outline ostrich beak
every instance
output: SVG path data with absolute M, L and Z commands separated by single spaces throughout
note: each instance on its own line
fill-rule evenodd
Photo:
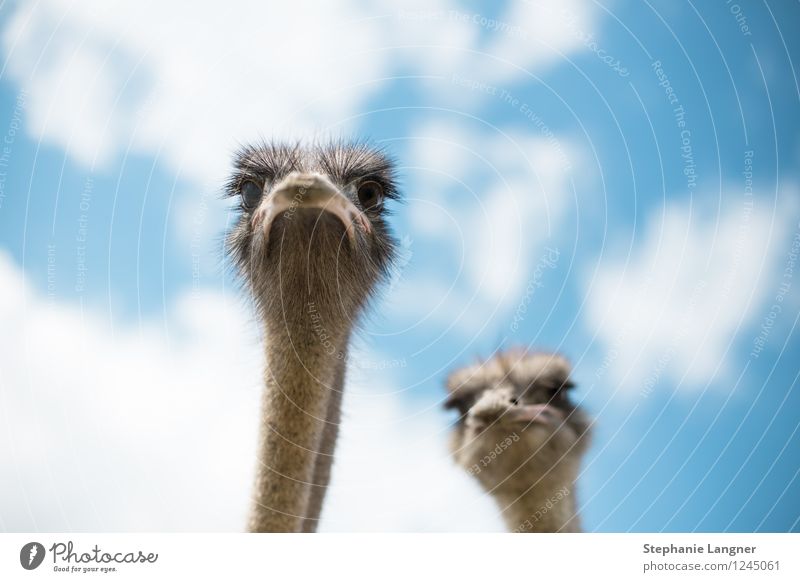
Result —
M 477 430 L 482 430 L 491 425 L 506 426 L 510 423 L 540 424 L 556 426 L 564 420 L 563 414 L 554 406 L 547 404 L 509 405 L 507 401 L 497 394 L 485 393 L 472 408 L 467 418 L 467 424 Z
M 536 404 L 532 405 L 525 405 L 512 408 L 507 411 L 505 415 L 507 419 L 513 422 L 519 422 L 532 423 L 537 422 L 545 424 L 558 424 L 564 420 L 563 415 L 558 408 L 548 404 Z
M 271 193 L 266 196 L 252 218 L 254 227 L 261 223 L 266 241 L 269 237 L 269 232 L 274 221 L 282 214 L 288 220 L 299 209 L 315 208 L 331 214 L 340 220 L 352 245 L 356 245 L 356 235 L 354 224 L 358 224 L 365 233 L 371 233 L 370 221 L 330 180 L 319 174 L 292 172 L 274 187 Z

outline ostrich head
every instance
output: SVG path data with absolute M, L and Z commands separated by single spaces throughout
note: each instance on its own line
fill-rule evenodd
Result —
M 237 221 L 227 238 L 227 247 L 241 276 L 250 288 L 258 306 L 266 317 L 291 325 L 286 314 L 321 313 L 327 320 L 326 325 L 347 325 L 364 306 L 378 282 L 383 278 L 394 255 L 395 244 L 385 221 L 387 200 L 397 197 L 393 165 L 382 151 L 363 143 L 333 142 L 325 145 L 279 144 L 261 144 L 242 148 L 235 159 L 233 173 L 227 184 L 227 194 L 239 201 Z
M 451 451 L 456 462 L 478 479 L 482 486 L 489 491 L 521 494 L 539 483 L 550 484 L 566 479 L 572 483 L 588 440 L 589 426 L 587 416 L 572 402 L 570 391 L 573 386 L 569 378 L 570 368 L 567 361 L 559 355 L 516 350 L 499 354 L 484 362 L 458 370 L 449 376 L 447 384 L 449 395 L 445 403 L 446 408 L 456 409 L 460 415 L 451 437 Z

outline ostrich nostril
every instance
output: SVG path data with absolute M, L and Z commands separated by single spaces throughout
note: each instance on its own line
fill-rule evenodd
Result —
M 515 406 L 519 404 L 519 399 L 515 397 L 514 397 L 510 399 L 510 404 L 513 406 Z

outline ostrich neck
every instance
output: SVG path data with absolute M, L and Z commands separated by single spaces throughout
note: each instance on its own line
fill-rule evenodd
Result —
M 502 487 L 494 492 L 494 496 L 501 509 L 503 518 L 509 531 L 518 533 L 533 532 L 580 532 L 580 521 L 575 511 L 576 504 L 574 491 L 575 487 L 572 480 L 543 479 L 536 483 L 536 479 L 524 479 L 528 485 Z
M 339 395 L 333 396 L 341 387 L 345 363 L 346 347 L 350 331 L 348 326 L 325 322 L 322 314 L 316 312 L 314 304 L 309 302 L 304 308 L 285 311 L 277 318 L 265 318 L 266 363 L 259 460 L 249 530 L 256 532 L 294 532 L 306 529 L 304 517 L 318 518 L 308 513 L 320 510 L 311 506 L 318 495 L 313 495 L 311 490 L 316 482 L 318 455 L 323 447 L 332 453 L 331 437 L 325 429 L 332 402 L 338 412 Z
M 341 405 L 344 387 L 345 367 L 343 358 L 342 363 L 337 370 L 328 402 L 327 418 L 322 433 L 320 444 L 313 475 L 313 481 L 306 516 L 302 525 L 302 531 L 308 533 L 316 532 L 318 527 L 324 501 L 331 475 L 334 454 L 339 428 L 341 416 Z

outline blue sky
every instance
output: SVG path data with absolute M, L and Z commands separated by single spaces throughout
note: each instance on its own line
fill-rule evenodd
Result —
M 562 4 L 419 2 L 401 10 L 388 3 L 345 2 L 312 10 L 301 2 L 240 17 L 244 10 L 123 3 L 115 7 L 48 0 L 35 4 L 7 3 L 1 9 L 0 131 L 4 136 L 0 198 L 0 398 L 7 438 L 0 439 L 0 459 L 12 484 L 0 491 L 0 528 L 13 531 L 40 529 L 238 529 L 242 525 L 253 466 L 260 360 L 258 331 L 222 260 L 220 242 L 232 214 L 218 193 L 236 144 L 261 136 L 363 135 L 387 147 L 399 162 L 405 198 L 391 221 L 404 249 L 396 275 L 357 334 L 341 446 L 323 530 L 500 530 L 493 504 L 446 457 L 446 433 L 452 417 L 439 409 L 447 371 L 514 343 L 565 353 L 574 363 L 578 397 L 596 420 L 594 444 L 581 477 L 578 496 L 588 531 L 783 531 L 800 529 L 798 350 L 800 210 L 797 3 L 567 2 Z

